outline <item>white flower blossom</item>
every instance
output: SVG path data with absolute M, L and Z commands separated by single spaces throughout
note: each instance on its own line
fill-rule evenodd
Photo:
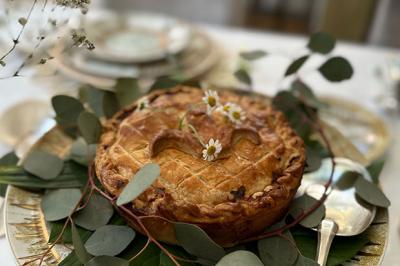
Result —
M 206 102 L 207 108 L 207 114 L 209 114 L 210 115 L 213 111 L 217 109 L 220 104 L 219 101 L 219 97 L 216 91 L 211 90 L 207 90 L 205 93 L 205 95 L 202 99 L 205 104 Z
M 226 115 L 229 115 L 229 112 L 231 108 L 236 106 L 236 104 L 229 102 L 225 104 L 218 107 L 218 111 Z
M 142 97 L 144 98 L 139 99 L 138 103 L 137 107 L 138 105 L 138 110 L 141 111 L 145 109 L 149 106 L 149 101 L 147 97 Z
M 203 153 L 203 159 L 208 161 L 212 161 L 216 159 L 218 155 L 221 151 L 222 150 L 222 146 L 218 139 L 214 141 L 214 140 L 212 137 L 207 144 L 206 143 L 205 148 L 202 153 Z
M 242 109 L 242 108 L 236 105 L 229 107 L 229 114 L 228 116 L 231 121 L 237 124 L 241 124 L 244 119 L 245 121 L 245 113 Z

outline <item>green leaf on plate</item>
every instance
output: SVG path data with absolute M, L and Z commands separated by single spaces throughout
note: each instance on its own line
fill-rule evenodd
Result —
M 117 255 L 123 251 L 135 237 L 135 231 L 128 226 L 110 225 L 106 225 L 97 229 L 90 237 L 85 243 L 85 247 L 89 253 L 95 256 L 103 256 L 101 255 L 109 256 L 113 256 Z
M 300 254 L 295 264 L 293 265 L 296 266 L 319 266 L 319 265 L 315 260 L 305 257 L 301 255 Z
M 120 78 L 119 80 L 118 78 L 115 88 L 115 94 L 118 101 L 120 107 L 123 107 L 131 104 L 136 100 L 142 96 L 138 83 L 138 80 L 134 78 Z
M 367 168 L 368 171 L 371 176 L 371 177 L 374 182 L 374 183 L 378 183 L 380 175 L 383 169 L 385 163 L 385 159 L 383 158 L 372 162 Z
M 253 253 L 249 251 L 243 250 L 239 250 L 234 252 L 233 252 L 226 255 L 215 265 L 218 266 L 262 266 L 264 265 L 257 256 Z M 279 265 L 277 264 L 272 264 L 275 265 Z
M 117 200 L 117 205 L 120 206 L 132 201 L 140 195 L 144 191 L 159 177 L 160 173 L 160 168 L 158 164 L 152 163 L 148 163 L 141 168 L 124 188 L 119 196 Z
M 305 194 L 295 199 L 292 203 L 290 207 L 289 213 L 291 214 L 293 218 L 297 217 L 308 210 L 318 202 L 318 200 L 310 196 Z M 325 214 L 325 207 L 323 204 L 319 207 L 300 222 L 301 225 L 308 228 L 316 227 L 321 221 L 324 218 Z
M 97 194 L 93 194 L 85 208 L 77 213 L 74 218 L 74 222 L 79 226 L 92 231 L 98 228 L 107 224 L 111 218 L 114 212 L 113 207 L 109 201 L 101 195 Z
M 176 80 L 172 79 L 168 77 L 161 77 L 157 79 L 156 79 L 150 88 L 150 92 L 161 89 L 169 89 L 179 85 L 179 82 Z
M 364 200 L 373 205 L 380 207 L 386 208 L 390 206 L 390 202 L 389 200 L 379 188 L 377 185 L 368 181 L 363 177 L 359 176 L 356 181 L 355 183 L 355 187 L 357 195 L 361 197 Z
M 78 125 L 80 132 L 82 136 L 88 144 L 93 144 L 97 143 L 101 135 L 102 131 L 102 126 L 98 118 L 92 113 L 86 112 L 87 111 L 80 113 L 78 120 Z
M 260 257 L 264 265 L 277 265 L 281 263 L 283 265 L 293 265 L 296 260 L 297 260 L 298 254 L 297 248 L 294 242 L 289 238 L 284 237 L 280 236 L 273 236 L 275 237 L 264 238 L 266 239 L 259 240 L 257 244 Z
M 104 116 L 103 109 L 103 96 L 105 92 L 105 91 L 87 85 L 83 85 L 79 90 L 79 97 L 81 101 L 87 103 L 91 110 L 99 117 L 100 117 Z
M 234 75 L 237 79 L 239 81 L 242 83 L 246 84 L 250 86 L 252 85 L 252 81 L 251 77 L 248 72 L 244 69 L 238 69 L 234 74 Z
M 48 153 L 44 151 L 36 150 L 32 150 L 27 156 L 23 162 L 23 167 L 26 171 L 43 179 L 47 180 L 56 178 L 61 172 L 63 170 L 64 164 L 63 160 L 55 155 Z
M 306 172 L 311 172 L 315 171 L 319 169 L 322 163 L 322 160 L 328 156 L 328 152 L 326 148 L 319 142 L 314 140 L 311 140 L 307 139 L 306 141 L 305 139 L 307 157 L 306 160 Z
M 103 112 L 106 118 L 111 118 L 120 108 L 118 100 L 115 93 L 108 91 L 103 94 L 103 102 L 102 100 L 103 107 L 102 105 Z
M 66 125 L 68 126 L 73 125 L 77 123 L 77 120 L 80 114 L 84 109 L 84 108 L 81 102 L 75 98 L 69 96 L 63 95 L 57 95 L 52 98 L 52 105 L 54 110 L 55 110 L 57 122 L 61 125 Z
M 74 251 L 78 258 L 81 263 L 84 264 L 88 262 L 92 257 L 87 251 L 84 246 L 82 240 L 76 227 L 74 224 L 74 223 L 71 224 L 72 230 L 72 238 L 74 249 Z
M 323 54 L 327 54 L 331 52 L 334 49 L 336 42 L 335 38 L 331 35 L 325 32 L 318 32 L 311 35 L 309 42 L 307 46 L 308 48 L 314 52 L 320 53 Z
M 178 242 L 188 253 L 196 256 L 202 258 L 214 261 L 217 261 L 222 258 L 225 254 L 224 249 L 213 241 L 201 228 L 193 224 L 177 222 L 173 224 L 175 229 L 176 238 Z
M 332 57 L 327 60 L 324 64 L 319 67 L 319 72 L 328 80 L 332 82 L 338 82 L 349 79 L 352 77 L 353 73 L 353 69 L 351 65 L 348 60 L 342 57 Z
M 41 206 L 42 210 L 47 221 L 56 221 L 67 217 L 72 214 L 72 212 L 78 203 L 81 197 L 81 190 L 74 188 L 67 189 L 60 189 L 50 190 L 44 195 L 42 199 Z
M 298 71 L 301 67 L 307 60 L 309 57 L 309 55 L 305 55 L 299 58 L 298 58 L 291 63 L 288 67 L 285 73 L 285 76 L 288 76 Z
M 0 166 L 10 166 L 15 165 L 18 163 L 19 159 L 14 152 L 10 152 L 2 157 L 0 160 Z M 7 188 L 7 184 L 0 184 L 0 197 L 5 197 Z
M 253 50 L 255 51 L 250 51 L 242 52 L 240 53 L 240 57 L 248 61 L 251 61 L 259 59 L 266 56 L 267 54 L 268 53 L 262 50 Z
M 50 233 L 48 241 L 48 243 L 53 243 L 56 241 L 64 226 L 65 220 L 60 220 L 62 221 L 50 222 Z M 70 225 L 68 225 L 64 231 L 61 239 L 58 243 L 62 242 L 63 243 L 72 243 L 72 229 Z M 91 231 L 78 227 L 77 228 L 78 232 L 82 239 L 82 240 L 86 240 L 92 233 Z
M 92 144 L 88 145 L 83 138 L 79 137 L 75 141 L 70 147 L 69 158 L 75 162 L 79 164 L 84 166 L 88 166 L 89 162 L 90 162 L 94 159 L 96 152 L 97 145 L 96 144 Z
M 61 188 L 83 187 L 87 180 L 87 171 L 84 167 L 80 166 L 73 162 L 70 161 L 65 163 L 65 166 L 61 174 L 57 177 L 53 179 L 49 180 L 44 180 L 28 173 L 22 168 L 18 166 L 0 166 L 0 184 L 8 184 L 21 187 L 30 188 L 40 188 L 44 189 Z
M 117 257 L 107 256 L 99 256 L 93 258 L 84 265 L 87 266 L 129 266 L 129 261 Z

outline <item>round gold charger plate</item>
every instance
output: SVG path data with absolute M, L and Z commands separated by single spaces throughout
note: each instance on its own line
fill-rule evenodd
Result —
M 6 198 L 5 207 L 6 231 L 7 236 L 18 265 L 23 265 L 24 263 L 40 256 L 48 247 L 47 241 L 49 236 L 49 230 L 40 207 L 42 193 L 32 192 L 12 186 L 9 186 Z M 379 265 L 383 257 L 387 240 L 388 226 L 388 214 L 387 209 L 379 209 L 376 216 L 370 227 L 366 230 L 365 234 L 369 238 L 369 242 L 350 261 L 345 263 L 345 265 Z M 36 144 L 35 149 L 40 149 L 55 153 L 62 157 L 67 155 L 72 140 L 57 128 L 53 128 Z M 362 156 L 358 150 L 342 135 L 332 127 L 325 125 L 327 135 L 330 140 L 336 155 L 340 157 L 346 157 L 364 163 Z M 56 245 L 52 252 L 48 253 L 44 260 L 44 265 L 57 265 L 71 250 L 67 247 L 60 245 Z M 38 265 L 38 263 L 34 263 L 30 265 Z

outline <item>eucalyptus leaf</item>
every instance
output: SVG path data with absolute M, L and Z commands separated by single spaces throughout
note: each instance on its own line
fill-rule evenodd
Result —
M 298 71 L 307 60 L 309 57 L 309 55 L 305 55 L 293 61 L 288 67 L 285 73 L 285 76 L 288 76 Z
M 142 96 L 138 83 L 138 80 L 134 78 L 120 78 L 119 80 L 118 78 L 115 88 L 115 94 L 117 99 L 119 103 L 119 106 L 122 107 L 129 105 Z
M 193 224 L 177 222 L 173 224 L 175 229 L 176 238 L 178 242 L 188 253 L 196 256 L 202 258 L 214 261 L 217 261 L 222 258 L 225 254 L 224 249 L 213 241 L 201 228 Z
M 168 77 L 161 77 L 157 79 L 156 79 L 150 88 L 150 92 L 161 89 L 167 89 L 172 88 L 180 84 L 179 83 L 177 80 L 172 79 Z
M 75 252 L 76 251 L 72 251 L 69 255 L 64 258 L 58 265 L 59 266 L 82 266 L 83 264 L 79 261 L 78 257 Z
M 239 250 L 228 254 L 221 259 L 216 265 L 217 266 L 262 266 L 264 265 L 257 256 L 253 253 L 249 251 L 243 250 Z M 276 264 L 270 264 L 273 265 L 278 265 Z
M 118 100 L 115 93 L 107 91 L 103 94 L 103 98 L 102 105 L 103 103 L 102 109 L 103 107 L 103 112 L 106 118 L 111 118 L 120 108 L 118 101 Z
M 18 163 L 19 159 L 14 152 L 11 152 L 6 154 L 1 158 L 0 159 L 0 166 L 10 166 L 15 165 Z M 0 184 L 0 197 L 5 197 L 7 188 L 7 184 Z
M 42 199 L 41 206 L 42 210 L 47 221 L 56 221 L 67 217 L 71 215 L 76 206 L 79 202 L 81 197 L 81 190 L 73 188 L 68 189 L 60 189 L 50 190 L 44 195 Z
M 302 214 L 304 212 L 306 212 L 316 204 L 319 201 L 310 196 L 305 194 L 295 199 L 292 203 L 290 207 L 289 213 L 295 218 Z M 308 228 L 316 227 L 321 221 L 324 218 L 325 214 L 325 207 L 322 203 L 321 206 L 320 206 L 300 222 L 301 225 Z
M 84 265 L 87 266 L 129 266 L 129 261 L 117 257 L 107 256 L 99 256 L 93 258 Z
M 293 265 L 296 261 L 298 256 L 298 252 L 295 243 L 289 238 L 284 237 L 280 236 L 275 236 L 267 238 L 258 241 L 257 245 L 259 254 L 262 261 L 265 265 L 277 265 L 281 263 L 281 265 Z
M 160 173 L 160 168 L 158 164 L 152 163 L 148 163 L 141 168 L 124 188 L 119 196 L 117 200 L 117 205 L 120 206 L 132 201 L 140 195 L 144 191 L 159 177 Z
M 117 255 L 123 251 L 135 237 L 135 231 L 128 226 L 110 225 L 106 225 L 97 229 L 90 237 L 85 243 L 85 247 L 89 253 L 95 256 L 113 256 Z
M 390 202 L 389 200 L 379 188 L 377 185 L 366 180 L 363 176 L 359 176 L 356 181 L 355 183 L 355 187 L 357 195 L 359 196 L 364 200 L 373 205 L 380 207 L 386 208 L 390 206 Z
M 330 57 L 324 64 L 320 66 L 319 71 L 326 79 L 332 82 L 338 82 L 349 79 L 352 77 L 353 73 L 353 69 L 351 65 L 348 60 L 342 57 Z
M 107 224 L 111 218 L 114 212 L 113 207 L 109 201 L 101 195 L 97 194 L 93 194 L 85 208 L 77 213 L 74 218 L 75 223 L 81 227 L 92 231 L 98 228 Z
M 96 144 L 92 144 L 88 145 L 84 139 L 80 137 L 75 140 L 75 142 L 71 145 L 70 149 L 69 158 L 77 163 L 82 165 L 84 166 L 88 166 L 89 162 L 93 161 L 94 157 L 95 157 L 97 145 Z
M 87 178 L 87 171 L 82 167 L 72 162 L 66 162 L 63 170 L 61 174 L 57 177 L 53 179 L 49 180 L 44 180 L 33 175 L 27 172 L 19 166 L 0 166 L 0 184 L 8 184 L 21 187 L 30 188 L 40 188 L 45 189 L 60 188 L 64 188 L 83 187 L 86 182 Z
M 316 109 L 317 109 L 322 107 L 326 105 L 318 99 L 313 92 L 311 88 L 306 85 L 306 84 L 299 80 L 295 80 L 291 85 L 291 90 L 293 93 L 293 95 L 299 98 L 303 101 L 309 106 Z
M 68 225 L 65 229 L 63 233 L 62 232 L 64 225 L 65 221 L 61 220 L 62 221 L 50 222 L 50 233 L 48 241 L 48 243 L 54 243 L 57 239 L 61 233 L 62 233 L 61 241 L 57 242 L 68 243 L 72 243 L 72 229 L 70 225 Z M 78 227 L 77 228 L 78 232 L 82 240 L 82 241 L 87 239 L 90 236 L 92 232 L 88 230 Z
M 262 50 L 253 50 L 255 51 L 250 51 L 242 52 L 240 53 L 240 57 L 248 61 L 251 61 L 259 59 L 266 56 L 267 54 L 268 53 Z
M 74 251 L 78 258 L 80 262 L 84 264 L 88 262 L 92 257 L 87 251 L 84 246 L 82 240 L 76 227 L 74 224 L 74 223 L 71 224 L 72 230 L 72 238 L 74 249 Z
M 75 98 L 69 96 L 63 95 L 57 95 L 52 98 L 52 105 L 54 110 L 55 110 L 57 122 L 61 125 L 73 125 L 77 123 L 77 120 L 80 114 L 84 109 L 84 108 L 81 102 Z
M 92 111 L 98 116 L 100 117 L 104 116 L 103 109 L 103 96 L 105 92 L 102 90 L 86 85 L 82 86 L 79 90 L 79 97 L 82 101 L 87 103 Z
M 94 144 L 98 142 L 99 139 L 102 132 L 102 126 L 98 118 L 93 114 L 85 111 L 80 114 L 78 120 L 78 126 L 83 138 L 85 139 L 86 143 L 90 144 Z
M 19 24 L 23 26 L 25 26 L 27 22 L 27 19 L 24 17 L 20 17 L 18 20 Z
M 295 264 L 295 266 L 320 266 L 316 261 L 309 258 L 305 257 L 301 255 L 300 254 Z
M 336 42 L 335 38 L 331 35 L 325 32 L 318 32 L 311 35 L 309 42 L 307 46 L 308 48 L 314 52 L 320 53 L 323 54 L 327 54 L 331 52 L 334 49 Z
M 250 86 L 252 85 L 252 81 L 251 77 L 247 71 L 245 69 L 241 68 L 242 69 L 237 70 L 234 74 L 235 77 L 242 83 L 246 84 Z
M 27 156 L 23 162 L 23 167 L 26 171 L 43 179 L 47 180 L 56 178 L 62 171 L 64 166 L 64 162 L 60 158 L 55 155 L 48 153 L 44 151 L 36 150 L 32 150 Z
M 379 159 L 371 163 L 367 168 L 368 171 L 371 177 L 374 182 L 374 183 L 378 183 L 380 175 L 382 171 L 385 164 L 385 159 L 383 158 L 381 159 Z

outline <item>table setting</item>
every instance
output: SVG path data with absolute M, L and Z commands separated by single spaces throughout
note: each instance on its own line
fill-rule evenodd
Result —
M 1 59 L 7 69 L 14 62 L 22 62 L 15 72 L 3 71 L 0 114 L 0 207 L 0 259 L 2 265 L 336 265 L 398 265 L 400 242 L 399 197 L 397 193 L 400 143 L 396 137 L 400 132 L 398 91 L 400 67 L 400 50 L 365 46 L 335 40 L 334 36 L 324 32 L 317 32 L 308 36 L 296 36 L 203 24 L 195 24 L 162 14 L 135 11 L 121 15 L 108 10 L 90 10 L 87 14 L 75 14 L 54 33 L 43 49 L 39 46 L 32 57 L 22 48 Z M 42 63 L 29 65 L 34 57 Z

